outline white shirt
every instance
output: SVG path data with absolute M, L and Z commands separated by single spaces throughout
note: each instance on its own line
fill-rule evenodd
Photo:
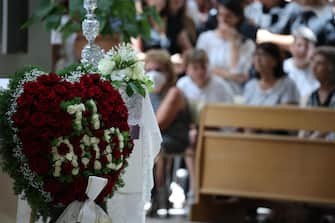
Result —
M 319 86 L 319 82 L 317 81 L 312 73 L 310 68 L 301 69 L 295 66 L 293 58 L 290 58 L 285 60 L 283 66 L 284 70 L 288 75 L 295 83 L 299 91 L 302 100 L 304 101 L 309 97 L 312 92 L 316 90 Z
M 324 5 L 326 6 L 318 7 L 304 6 L 302 12 L 298 15 L 294 21 L 291 26 L 291 32 L 297 28 L 303 25 L 304 25 L 311 29 L 316 35 L 320 33 L 326 23 L 333 18 L 333 7 L 330 5 Z M 313 16 L 306 21 L 303 20 L 303 13 L 305 13 L 308 12 L 314 13 L 314 16 Z
M 298 14 L 302 9 L 297 3 L 291 2 L 283 6 L 275 6 L 271 8 L 268 12 L 264 12 L 263 7 L 263 3 L 256 1 L 250 4 L 244 9 L 244 13 L 247 19 L 251 21 L 256 25 L 271 32 L 276 33 L 284 33 L 290 30 L 286 30 L 290 20 L 294 18 L 294 15 Z
M 259 79 L 253 79 L 249 81 L 246 85 L 244 95 L 246 104 L 260 106 L 272 106 L 280 104 L 298 103 L 300 98 L 299 93 L 295 84 L 289 77 L 281 77 L 272 88 L 266 90 L 260 89 Z
M 207 103 L 217 103 L 215 102 L 231 103 L 233 102 L 232 91 L 231 93 L 230 88 L 225 81 L 215 75 L 211 76 L 207 85 L 203 88 L 199 88 L 193 81 L 190 76 L 185 76 L 178 80 L 177 86 L 184 94 L 187 99 L 192 115 L 193 121 L 197 122 L 199 117 L 198 118 L 201 108 Z
M 249 39 L 242 41 L 239 52 L 240 54 L 239 61 L 236 67 L 230 70 L 230 41 L 225 40 L 217 34 L 216 30 L 211 30 L 200 34 L 197 43 L 196 48 L 203 49 L 207 53 L 209 60 L 209 64 L 210 68 L 217 67 L 227 70 L 232 73 L 247 73 L 251 67 L 252 61 L 252 56 L 255 49 L 255 45 L 253 41 Z
M 179 79 L 177 83 L 177 87 L 183 92 L 187 99 L 189 99 L 201 101 L 209 103 L 220 102 L 224 102 L 231 103 L 232 101 L 232 95 L 227 86 L 227 84 L 225 81 L 218 77 L 213 75 L 212 77 L 211 75 L 207 85 L 203 88 L 199 88 L 193 81 L 190 76 L 185 76 Z
M 253 41 L 249 39 L 242 41 L 239 50 L 239 60 L 237 64 L 234 68 L 230 68 L 230 60 L 231 54 L 230 41 L 228 41 L 219 36 L 215 30 L 211 30 L 200 34 L 197 43 L 197 48 L 202 49 L 207 53 L 209 60 L 209 68 L 221 68 L 233 74 L 247 74 L 252 64 L 252 56 L 255 49 L 255 45 Z M 242 85 L 236 82 L 232 81 L 227 81 L 230 87 L 234 94 L 241 94 L 242 90 Z

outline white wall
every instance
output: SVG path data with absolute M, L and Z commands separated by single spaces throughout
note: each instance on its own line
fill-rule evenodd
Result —
M 22 54 L 0 55 L 0 76 L 6 76 L 25 66 L 26 65 L 31 64 L 41 66 L 44 70 L 49 71 L 51 68 L 51 56 L 50 37 L 50 33 L 45 31 L 43 25 L 39 23 L 30 27 L 28 33 L 28 54 Z M 38 0 L 30 0 L 30 13 L 33 12 Z

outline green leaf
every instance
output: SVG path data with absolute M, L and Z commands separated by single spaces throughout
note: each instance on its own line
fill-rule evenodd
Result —
M 70 13 L 72 11 L 77 11 L 79 12 L 83 7 L 83 0 L 72 0 L 68 1 L 69 3 L 69 9 Z
M 48 17 L 45 21 L 46 30 L 50 31 L 51 30 L 56 29 L 60 26 L 61 20 L 61 15 L 52 15 Z
M 23 29 L 25 29 L 29 27 L 35 23 L 37 23 L 40 19 L 35 15 L 34 15 L 26 21 L 20 28 Z
M 79 32 L 81 30 L 81 26 L 80 24 L 73 21 L 69 21 L 67 22 L 62 26 L 60 30 L 63 34 L 63 39 L 66 39 L 73 33 Z
M 147 88 L 149 92 L 152 92 L 154 88 L 153 82 L 149 79 L 146 79 L 144 82 L 144 84 Z
M 142 84 L 140 82 L 136 81 L 132 82 L 136 88 L 136 92 L 140 94 L 144 97 L 145 97 L 146 93 L 146 91 Z
M 113 80 L 115 81 L 111 81 L 111 83 L 114 88 L 119 89 L 121 87 L 122 83 L 121 81 Z
M 128 84 L 126 88 L 126 92 L 129 97 L 130 97 L 134 94 L 134 90 L 132 88 L 130 84 Z
M 34 15 L 42 20 L 44 20 L 52 11 L 57 9 L 57 5 L 52 3 L 48 5 L 46 5 L 43 7 L 38 9 Z
M 57 139 L 53 139 L 51 142 L 51 146 L 53 147 L 57 145 L 58 144 L 58 140 Z
M 109 9 L 113 6 L 113 2 L 115 1 L 111 0 L 99 0 L 98 3 L 98 9 Z

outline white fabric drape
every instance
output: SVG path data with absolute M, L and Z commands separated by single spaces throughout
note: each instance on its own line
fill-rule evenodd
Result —
M 145 219 L 144 206 L 146 202 L 150 201 L 151 195 L 151 190 L 153 186 L 153 167 L 155 158 L 159 152 L 162 139 L 161 135 L 152 106 L 150 99 L 149 100 L 148 94 L 144 100 L 143 98 L 142 115 L 139 125 L 140 125 L 140 136 L 138 140 L 135 140 L 135 145 L 134 150 L 129 159 L 129 165 L 126 170 L 123 179 L 126 186 L 118 190 L 112 198 L 108 200 L 107 206 L 107 210 L 113 221 L 119 223 L 144 223 Z

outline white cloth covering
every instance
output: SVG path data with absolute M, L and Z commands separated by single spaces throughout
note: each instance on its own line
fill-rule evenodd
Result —
M 159 152 L 162 139 L 161 135 L 149 97 L 147 95 L 143 102 L 142 111 L 142 115 L 140 123 L 140 138 L 136 140 L 134 150 L 128 161 L 129 165 L 126 169 L 123 179 L 125 183 L 125 186 L 117 191 L 107 204 L 107 210 L 113 221 L 119 223 L 145 223 L 145 218 L 144 207 L 145 203 L 150 201 L 151 195 L 151 190 L 154 184 L 153 179 L 153 172 L 154 160 Z
M 106 185 L 108 181 L 106 178 L 98 177 L 94 176 L 90 176 L 88 180 L 88 184 L 86 190 L 86 194 L 89 198 L 84 202 L 74 201 L 68 205 L 61 215 L 56 221 L 56 223 L 78 223 L 76 222 L 85 223 L 112 223 L 111 219 L 100 206 L 97 205 L 94 201 L 101 192 Z

